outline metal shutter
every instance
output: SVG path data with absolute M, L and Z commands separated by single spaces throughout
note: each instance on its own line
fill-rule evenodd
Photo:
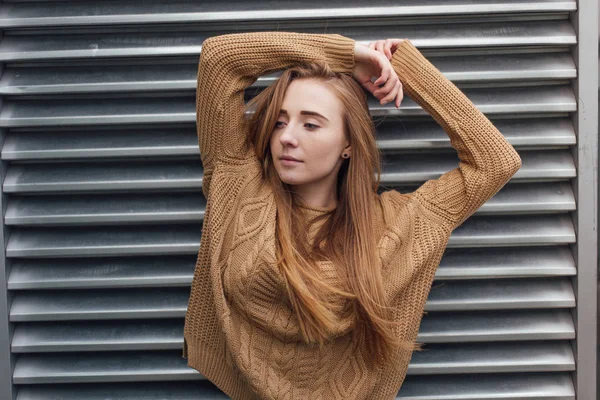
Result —
M 217 34 L 253 30 L 284 30 L 342 34 L 364 42 L 391 37 L 407 37 L 492 120 L 519 152 L 524 164 L 509 184 L 452 234 L 430 295 L 418 340 L 426 343 L 427 351 L 414 354 L 399 399 L 575 399 L 575 338 L 576 229 L 570 214 L 578 208 L 572 182 L 577 177 L 575 116 L 578 105 L 572 84 L 578 73 L 571 49 L 579 42 L 571 17 L 577 9 L 576 0 L 421 0 L 353 2 L 345 1 L 220 2 L 108 0 L 99 2 L 83 1 L 4 2 L 0 5 L 2 77 L 0 81 L 5 241 L 8 322 L 14 394 L 18 400 L 79 399 L 213 399 L 226 397 L 181 358 L 183 320 L 201 235 L 204 201 L 201 190 L 202 172 L 195 129 L 194 99 L 198 59 L 203 39 Z M 379 144 L 387 155 L 383 184 L 406 192 L 456 166 L 458 159 L 441 127 L 406 96 L 399 112 L 372 100 L 372 113 L 378 121 Z M 263 77 L 254 85 L 260 90 L 279 74 Z

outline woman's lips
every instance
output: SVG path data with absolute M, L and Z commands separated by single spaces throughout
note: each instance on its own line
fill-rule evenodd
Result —
M 292 166 L 301 163 L 301 161 L 286 159 L 280 159 L 280 160 L 283 165 Z

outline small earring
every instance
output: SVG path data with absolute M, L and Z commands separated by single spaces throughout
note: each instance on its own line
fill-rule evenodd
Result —
M 346 158 L 348 157 L 347 153 L 343 153 L 343 157 Z

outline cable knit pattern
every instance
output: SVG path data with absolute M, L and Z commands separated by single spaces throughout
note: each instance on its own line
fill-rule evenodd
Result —
M 263 178 L 260 164 L 240 127 L 244 114 L 244 91 L 261 75 L 312 60 L 326 61 L 334 71 L 351 74 L 354 67 L 354 40 L 337 34 L 312 34 L 277 31 L 227 34 L 209 38 L 203 44 L 199 62 L 196 104 L 198 137 L 204 172 L 202 189 L 207 201 L 200 247 L 185 320 L 183 356 L 191 367 L 197 370 L 233 399 L 394 399 L 404 381 L 412 353 L 398 350 L 388 365 L 378 369 L 371 356 L 362 350 L 351 352 L 351 322 L 342 322 L 322 351 L 316 344 L 304 343 L 285 288 L 285 283 L 275 263 L 275 235 L 276 207 L 273 194 Z M 389 190 L 376 197 L 378 204 L 373 220 L 378 232 L 378 252 L 382 262 L 386 299 L 395 310 L 393 317 L 399 323 L 396 334 L 409 341 L 416 341 L 426 301 L 438 266 L 452 231 L 502 188 L 522 165 L 519 155 L 494 126 L 461 91 L 427 60 L 409 40 L 404 40 L 394 53 L 391 62 L 403 85 L 404 92 L 422 107 L 443 127 L 459 157 L 458 167 L 426 182 L 412 194 Z M 329 261 L 319 263 L 325 279 L 338 283 L 336 270 Z M 332 210 L 317 207 L 301 206 L 308 219 Z M 310 239 L 320 225 L 314 225 L 309 234 Z M 343 311 L 345 305 L 340 302 L 338 311 Z

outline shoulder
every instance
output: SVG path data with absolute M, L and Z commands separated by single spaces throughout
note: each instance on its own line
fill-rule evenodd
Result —
M 252 224 L 251 221 L 258 222 L 264 222 L 265 212 L 273 207 L 274 199 L 272 190 L 262 175 L 260 164 L 256 162 L 237 165 L 229 163 L 217 163 L 212 178 L 211 189 L 207 198 L 204 219 L 204 226 L 211 226 L 213 230 L 222 231 L 233 222 L 239 225 L 263 226 L 262 223 Z M 244 229 L 241 226 L 237 228 Z
M 231 203 L 238 199 L 241 195 L 248 196 L 263 194 L 268 186 L 263 176 L 260 164 L 258 160 L 251 160 L 250 162 L 246 161 L 238 164 L 229 162 L 228 163 L 218 162 L 216 163 L 212 178 L 211 187 L 207 202 L 217 207 L 226 203 Z
M 394 218 L 400 212 L 409 204 L 412 197 L 412 193 L 402 193 L 396 190 L 392 189 L 392 190 L 385 191 L 378 195 L 378 199 L 380 206 L 382 210 L 384 220 L 388 221 Z

